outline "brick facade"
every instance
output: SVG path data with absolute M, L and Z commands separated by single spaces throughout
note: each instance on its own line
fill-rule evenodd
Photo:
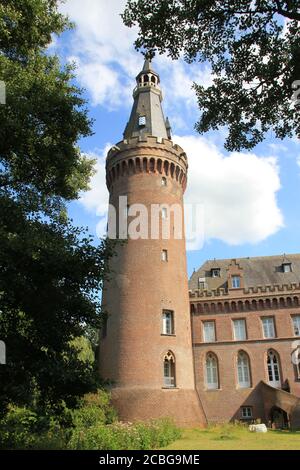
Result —
M 230 288 L 230 269 L 225 270 L 223 266 L 238 263 L 234 260 L 215 260 L 212 268 L 206 264 L 195 274 L 190 282 L 195 288 L 195 277 L 203 283 L 205 278 L 206 285 L 201 284 L 201 289 L 190 289 L 190 301 L 195 369 L 196 373 L 196 385 L 208 422 L 228 421 L 243 418 L 242 407 L 250 407 L 252 411 L 252 420 L 260 419 L 267 423 L 272 421 L 271 411 L 272 406 L 267 407 L 262 396 L 260 382 L 269 383 L 268 364 L 268 351 L 274 351 L 278 358 L 280 381 L 278 388 L 288 391 L 294 397 L 295 407 L 299 407 L 300 387 L 300 368 L 293 364 L 291 357 L 296 341 L 300 339 L 295 333 L 293 317 L 300 316 L 300 285 L 296 283 L 291 284 L 244 287 L 241 279 L 241 288 Z M 244 351 L 249 358 L 250 386 L 243 388 L 239 386 L 237 363 L 239 351 Z M 206 364 L 208 353 L 215 354 L 218 370 L 218 387 L 208 390 Z M 250 260 L 251 266 L 247 273 L 249 279 L 252 268 L 254 273 L 260 269 L 260 261 L 269 264 L 270 273 L 280 267 L 280 257 L 270 257 Z M 234 328 L 234 320 L 244 320 L 246 329 L 246 340 L 235 339 Z M 216 269 L 217 263 L 222 264 L 224 276 L 220 275 L 219 282 L 222 288 L 209 289 L 209 284 L 218 282 L 211 277 L 212 269 Z M 273 338 L 265 338 L 263 324 L 263 318 L 273 318 L 275 330 Z M 207 341 L 204 336 L 204 324 L 209 321 L 215 324 L 215 341 Z M 298 255 L 291 255 L 291 269 L 297 272 L 299 265 Z M 293 413 L 290 413 L 289 421 L 293 421 Z M 239 275 L 244 276 L 242 268 Z M 238 260 L 241 265 L 243 260 Z
M 237 419 L 260 419 L 266 422 L 279 420 L 278 416 L 293 426 L 300 426 L 300 370 L 291 363 L 292 343 L 296 338 L 291 315 L 300 314 L 300 255 L 293 255 L 292 260 L 269 258 L 212 261 L 205 263 L 192 277 L 188 287 L 184 231 L 179 238 L 175 226 L 175 213 L 171 212 L 167 216 L 170 230 L 167 239 L 163 233 L 163 218 L 160 212 L 158 236 L 153 238 L 151 218 L 145 232 L 135 239 L 130 238 L 117 246 L 116 255 L 111 262 L 111 278 L 104 286 L 102 303 L 107 315 L 107 321 L 101 333 L 99 360 L 100 376 L 110 384 L 112 398 L 121 419 L 130 421 L 168 416 L 173 417 L 178 424 L 190 426 Z M 106 167 L 106 180 L 110 195 L 110 204 L 115 208 L 117 216 L 116 229 L 120 230 L 120 198 L 127 196 L 126 219 L 129 224 L 138 214 L 129 212 L 135 204 L 142 204 L 151 217 L 153 205 L 180 206 L 183 229 L 183 194 L 186 188 L 188 163 L 184 151 L 171 141 L 169 121 L 164 119 L 161 105 L 162 97 L 159 85 L 159 77 L 146 59 L 143 69 L 137 77 L 137 86 L 133 92 L 134 106 L 122 140 L 108 152 Z M 233 333 L 233 322 L 244 319 L 246 337 L 236 339 Z M 265 328 L 271 331 L 273 337 L 265 338 L 262 322 L 263 317 L 274 317 L 274 328 L 271 320 L 266 322 Z M 270 387 L 268 367 L 272 369 L 274 380 Z M 244 322 L 239 322 L 237 327 L 244 334 Z M 206 325 L 208 338 L 203 336 L 205 322 L 211 322 Z M 167 317 L 170 324 L 166 332 Z

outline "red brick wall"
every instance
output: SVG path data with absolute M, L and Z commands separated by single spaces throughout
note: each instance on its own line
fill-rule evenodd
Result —
M 291 363 L 292 342 L 298 339 L 293 336 L 291 314 L 299 313 L 299 308 L 279 309 L 275 311 L 259 311 L 228 313 L 221 313 L 213 315 L 199 314 L 192 315 L 192 326 L 194 349 L 196 380 L 196 386 L 209 421 L 226 421 L 232 419 L 240 419 L 240 406 L 253 406 L 254 418 L 268 419 L 264 415 L 264 410 L 261 395 L 256 388 L 260 381 L 268 382 L 267 367 L 267 353 L 269 349 L 275 350 L 280 358 L 280 366 L 282 383 L 288 378 L 291 392 L 300 397 L 300 382 L 296 379 L 295 366 Z M 219 364 L 220 390 L 206 390 L 205 375 L 205 360 L 207 352 L 212 352 L 216 354 Z M 237 369 L 236 365 L 237 355 L 241 349 L 248 354 L 250 361 L 252 384 L 250 389 L 239 389 L 237 382 Z M 247 341 L 234 341 L 232 319 L 246 318 L 247 324 L 247 331 L 248 337 Z M 275 339 L 263 339 L 263 333 L 261 321 L 262 316 L 274 316 L 277 336 Z M 213 343 L 203 343 L 203 332 L 202 323 L 206 320 L 215 320 L 217 341 Z
M 103 296 L 103 307 L 108 311 L 107 336 L 100 343 L 100 374 L 103 379 L 110 379 L 113 383 L 113 398 L 122 418 L 131 420 L 168 415 L 178 418 L 180 422 L 203 423 L 204 419 L 195 389 L 192 352 L 185 242 L 184 238 L 178 240 L 174 238 L 173 221 L 171 216 L 171 238 L 165 240 L 160 236 L 158 240 L 129 240 L 119 247 L 117 254 L 111 264 L 112 276 L 110 282 L 106 284 Z M 176 177 L 149 170 L 117 177 L 110 185 L 110 202 L 117 208 L 119 195 L 128 195 L 128 205 L 137 203 L 146 205 L 149 213 L 151 204 L 183 204 L 183 182 L 176 179 Z M 122 149 L 126 154 L 126 160 L 137 157 L 158 158 L 183 166 L 185 161 L 180 157 L 182 149 L 170 149 L 170 141 L 167 145 L 156 143 L 150 137 L 149 142 L 126 146 L 122 143 Z M 170 350 L 174 354 L 176 367 L 176 385 L 179 390 L 168 390 L 168 394 L 170 406 L 166 406 L 166 395 L 163 391 L 163 361 L 165 353 Z M 162 309 L 174 310 L 175 336 L 162 336 Z M 168 249 L 168 262 L 161 261 L 161 252 Z M 167 186 L 162 186 L 162 176 L 167 176 Z M 113 158 L 121 159 L 122 152 Z M 180 409 L 185 411 L 180 414 Z

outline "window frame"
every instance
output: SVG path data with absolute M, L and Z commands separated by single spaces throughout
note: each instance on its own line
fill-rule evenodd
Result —
M 263 334 L 263 338 L 266 339 L 273 339 L 277 337 L 276 326 L 275 320 L 275 316 L 273 316 L 267 315 L 269 316 L 265 316 L 261 317 L 262 328 Z M 273 336 L 267 336 L 265 332 L 264 322 L 268 320 L 272 320 L 272 322 L 274 334 Z
M 212 268 L 211 271 L 211 277 L 213 278 L 220 277 L 220 268 Z
M 162 314 L 162 333 L 160 333 L 164 336 L 175 336 L 175 322 L 174 317 L 175 319 L 174 311 L 172 310 L 163 309 Z M 167 318 L 165 317 L 168 315 L 170 315 L 170 319 L 169 326 L 170 324 L 170 329 L 167 328 L 168 322 Z
M 140 115 L 138 118 L 138 123 L 139 127 L 145 127 L 146 125 L 146 115 Z
M 295 314 L 291 315 L 292 318 L 293 334 L 296 337 L 300 337 L 300 314 Z M 295 320 L 297 320 L 298 325 L 295 325 Z M 298 334 L 296 334 L 296 328 L 298 328 Z
M 170 351 L 168 351 L 164 354 L 163 363 L 163 388 L 173 389 L 176 388 L 176 362 L 174 354 Z M 168 366 L 168 374 L 166 374 L 166 370 L 167 370 L 166 366 Z
M 239 275 L 235 275 L 231 276 L 231 285 L 233 289 L 237 289 L 241 288 L 241 276 Z M 235 280 L 238 280 L 238 285 L 235 285 Z
M 217 340 L 216 328 L 216 324 L 215 320 L 204 320 L 202 321 L 203 335 L 203 342 L 206 343 L 215 343 Z M 206 337 L 205 326 L 208 324 L 212 324 L 213 326 L 213 335 L 214 339 L 212 340 L 207 340 Z
M 288 273 L 292 272 L 292 263 L 282 263 L 282 272 L 284 273 Z M 289 269 L 286 269 L 287 268 Z
M 236 361 L 237 373 L 237 384 L 239 389 L 244 389 L 251 388 L 252 386 L 251 368 L 250 359 L 249 355 L 245 352 L 245 351 L 241 350 L 237 353 Z M 241 364 L 239 360 L 241 356 L 245 357 L 247 361 L 247 373 L 246 375 L 245 372 L 246 371 L 245 364 Z M 247 375 L 248 375 L 248 380 L 244 380 L 246 376 Z M 241 376 L 240 374 L 241 371 Z
M 282 380 L 281 361 L 280 356 L 278 352 L 270 348 L 267 352 L 266 362 L 267 374 L 267 383 L 275 388 L 279 388 L 279 390 L 282 386 Z M 271 358 L 271 355 L 276 358 L 276 362 L 275 360 L 269 362 L 269 358 Z M 276 373 L 278 377 L 277 381 L 276 379 Z M 275 380 L 271 380 L 271 378 L 273 379 Z M 272 378 L 271 376 L 272 373 Z
M 253 406 L 249 406 L 245 405 L 246 406 L 241 406 L 241 418 L 245 420 L 252 419 L 253 419 Z M 246 415 L 243 414 L 244 410 L 250 410 L 250 416 L 247 412 Z
M 246 318 L 234 318 L 232 319 L 233 331 L 233 337 L 235 341 L 245 341 L 248 339 L 247 328 L 247 323 Z M 245 337 L 243 338 L 237 338 L 236 335 L 236 331 L 235 326 L 236 322 L 243 322 L 244 326 L 244 333 Z
M 218 390 L 220 389 L 219 368 L 219 363 L 216 354 L 212 353 L 213 352 L 208 352 L 205 357 L 205 382 L 206 390 Z M 209 368 L 208 367 L 208 360 L 211 356 L 212 361 L 213 360 L 215 365 L 210 366 L 210 372 L 208 373 Z M 216 379 L 216 381 L 209 381 L 209 375 L 214 379 Z
M 167 262 L 169 261 L 168 254 L 168 250 L 166 249 L 162 249 L 161 252 L 161 261 L 163 262 Z

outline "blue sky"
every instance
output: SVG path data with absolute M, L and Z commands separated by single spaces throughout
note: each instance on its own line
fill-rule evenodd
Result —
M 173 140 L 181 145 L 188 154 L 190 167 L 188 187 L 185 198 L 187 203 L 201 203 L 204 208 L 204 244 L 188 251 L 188 266 L 189 274 L 207 259 L 266 255 L 299 252 L 300 217 L 298 203 L 300 199 L 300 142 L 296 139 L 277 140 L 269 133 L 266 140 L 252 151 L 230 154 L 223 149 L 225 129 L 201 136 L 194 131 L 194 125 L 199 116 L 196 99 L 191 86 L 194 81 L 208 86 L 211 79 L 209 67 L 204 64 L 186 64 L 182 61 L 172 61 L 165 56 L 154 59 L 154 67 L 160 75 L 164 98 L 163 105 L 165 114 L 169 117 L 173 132 Z M 135 77 L 142 67 L 143 57 L 134 50 L 133 43 L 137 31 L 124 27 L 119 15 L 122 10 L 126 0 L 67 0 L 61 8 L 76 24 L 75 30 L 65 33 L 60 38 L 54 38 L 49 52 L 58 54 L 63 62 L 74 61 L 77 65 L 77 82 L 85 91 L 91 117 L 95 119 L 93 136 L 80 142 L 82 151 L 97 158 L 97 173 L 91 182 L 91 190 L 78 201 L 71 203 L 69 213 L 77 225 L 88 226 L 90 233 L 101 235 L 106 224 L 106 209 L 108 200 L 104 177 L 105 154 L 109 146 L 121 140 L 132 104 L 132 91 L 135 85 Z

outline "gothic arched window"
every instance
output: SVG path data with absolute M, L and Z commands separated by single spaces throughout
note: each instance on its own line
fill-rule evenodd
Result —
M 240 351 L 238 354 L 237 361 L 237 370 L 238 386 L 241 388 L 248 388 L 252 385 L 251 384 L 250 363 L 248 355 L 244 351 Z
M 169 351 L 165 354 L 163 364 L 163 379 L 164 387 L 168 387 L 171 388 L 176 386 L 175 367 L 175 359 L 174 354 L 170 351 Z
M 218 365 L 218 361 L 216 356 L 212 353 L 208 353 L 206 356 L 206 361 L 205 365 L 206 371 L 206 385 L 207 389 L 218 389 L 219 387 L 219 380 Z
M 279 356 L 275 351 L 271 350 L 268 352 L 267 359 L 268 381 L 270 385 L 274 387 L 279 388 L 281 387 L 280 366 L 280 361 Z

